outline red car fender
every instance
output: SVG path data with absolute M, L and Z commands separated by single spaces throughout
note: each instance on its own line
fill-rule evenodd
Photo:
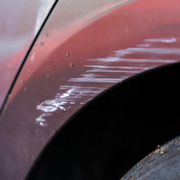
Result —
M 34 45 L 20 73 L 5 105 L 1 117 L 0 136 L 2 142 L 11 142 L 9 143 L 0 145 L 3 152 L 0 157 L 3 163 L 10 168 L 5 171 L 3 167 L 0 170 L 3 178 L 8 177 L 14 177 L 14 179 L 23 179 L 45 145 L 58 129 L 77 111 L 85 104 L 101 92 L 115 84 L 127 78 L 146 70 L 165 64 L 177 62 L 180 58 L 179 38 L 180 16 L 180 4 L 178 0 L 169 1 L 159 0 L 158 2 L 154 0 L 138 0 L 119 7 L 110 9 L 106 12 L 98 14 L 91 19 L 87 17 L 67 28 L 63 29 L 58 29 L 58 24 L 51 28 L 52 22 L 55 18 L 58 18 L 58 3 Z M 103 12 L 101 10 L 96 12 Z

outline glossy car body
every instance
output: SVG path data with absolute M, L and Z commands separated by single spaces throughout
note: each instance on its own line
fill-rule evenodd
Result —
M 166 64 L 178 62 L 180 58 L 180 38 L 179 34 L 180 24 L 180 4 L 178 0 L 167 1 L 143 0 L 130 1 L 108 1 L 104 4 L 100 1 L 86 2 L 80 1 L 74 2 L 73 7 L 70 0 L 69 2 L 60 1 L 54 6 L 50 15 L 30 50 L 29 50 L 23 65 L 19 71 L 14 72 L 13 77 L 18 73 L 14 82 L 9 91 L 6 89 L 7 96 L 2 107 L 0 127 L 1 149 L 0 160 L 4 166 L 0 168 L 0 172 L 1 179 L 23 179 L 26 175 L 39 154 L 56 131 L 76 112 L 85 104 L 103 91 L 129 77 L 152 68 Z M 21 59 L 20 64 L 28 49 L 27 47 L 20 56 L 16 56 L 14 61 Z M 11 78 L 9 84 L 13 83 Z

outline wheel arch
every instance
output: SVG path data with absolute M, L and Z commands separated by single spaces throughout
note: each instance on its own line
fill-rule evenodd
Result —
M 134 76 L 114 86 L 103 92 L 85 105 L 70 118 L 56 133 L 43 150 L 27 177 L 27 179 L 39 179 L 43 177 L 45 179 L 51 178 L 56 179 L 60 178 L 69 179 L 118 179 L 140 160 L 158 146 L 173 138 L 179 134 L 180 116 L 178 112 L 180 104 L 176 105 L 180 99 L 178 82 L 180 75 L 180 62 L 175 64 L 167 65 L 150 70 Z

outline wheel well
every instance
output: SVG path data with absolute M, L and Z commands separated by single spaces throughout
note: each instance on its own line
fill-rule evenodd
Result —
M 63 179 L 70 180 L 75 179 L 98 180 L 119 179 L 133 166 L 140 160 L 156 148 L 157 146 L 162 144 L 178 135 L 180 131 L 180 115 L 179 111 L 180 93 L 179 79 L 180 75 L 180 63 L 168 65 L 145 72 L 130 78 L 108 89 L 92 100 L 71 117 L 55 135 L 43 150 L 27 177 L 27 179 Z

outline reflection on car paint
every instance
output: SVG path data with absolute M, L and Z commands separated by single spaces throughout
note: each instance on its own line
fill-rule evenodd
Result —
M 0 100 L 0 107 L 4 101 L 10 87 L 13 82 L 14 78 L 18 71 L 30 46 L 38 31 L 54 3 L 55 3 L 55 0 L 34 0 L 30 1 L 26 0 L 9 0 L 7 1 L 1 1 L 0 8 L 0 16 L 4 18 L 0 19 L 0 71 L 1 76 L 0 93 L 1 93 Z
M 31 57 L 31 61 L 33 61 L 36 53 L 34 51 Z
M 178 59 L 164 59 L 163 55 L 173 54 L 176 55 L 180 55 L 180 48 L 167 48 L 163 47 L 163 43 L 172 43 L 178 41 L 174 38 L 169 39 L 165 38 L 163 39 L 148 39 L 144 40 L 144 44 L 140 44 L 133 48 L 122 49 L 111 53 L 111 56 L 105 58 L 87 59 L 86 63 L 83 67 L 85 72 L 81 74 L 79 78 L 72 77 L 67 80 L 68 85 L 61 85 L 59 88 L 60 92 L 56 94 L 54 99 L 46 100 L 36 106 L 36 109 L 44 112 L 40 116 L 36 118 L 36 122 L 38 122 L 40 126 L 47 126 L 48 124 L 46 121 L 45 117 L 53 115 L 54 112 L 58 110 L 65 111 L 69 110 L 73 105 L 79 103 L 79 106 L 90 100 L 98 94 L 113 84 L 120 82 L 125 79 L 131 76 L 158 66 L 169 63 L 174 63 L 178 61 Z M 149 52 L 147 59 L 138 59 L 132 58 L 135 54 L 139 57 L 139 55 L 145 53 L 142 57 L 146 57 Z M 90 83 L 96 83 L 96 87 L 92 87 Z M 116 62 L 122 62 L 122 64 L 117 66 Z M 88 83 L 88 86 L 83 85 L 83 83 Z M 66 56 L 69 57 L 71 53 L 66 54 Z M 158 49 L 154 47 L 158 46 Z
M 44 19 L 48 13 L 50 8 L 55 1 L 56 0 L 39 0 L 39 2 L 41 5 L 38 12 L 36 21 L 35 25 L 34 34 L 36 34 L 41 26 Z

